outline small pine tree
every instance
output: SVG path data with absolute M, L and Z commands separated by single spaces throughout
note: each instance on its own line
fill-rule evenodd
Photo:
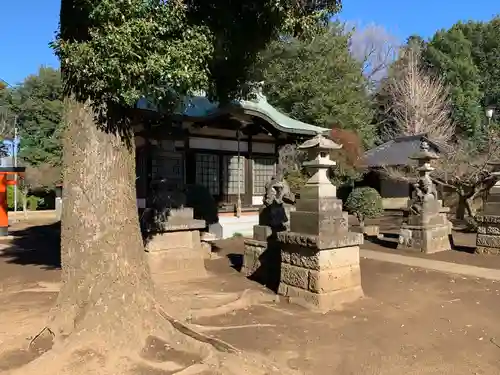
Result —
M 379 193 L 375 189 L 368 187 L 363 187 L 359 188 L 355 188 L 349 195 L 346 202 L 346 209 L 351 213 L 355 215 L 359 222 L 361 228 L 364 229 L 365 219 L 378 217 L 383 214 L 383 210 L 382 199 Z

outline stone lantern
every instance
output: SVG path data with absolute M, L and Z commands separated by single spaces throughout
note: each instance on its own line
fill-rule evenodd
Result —
M 303 166 L 308 170 L 312 171 L 313 173 L 312 177 L 306 182 L 306 187 L 313 187 L 313 191 L 318 186 L 328 190 L 328 192 L 323 190 L 324 196 L 336 196 L 336 188 L 330 181 L 328 177 L 328 170 L 332 167 L 336 165 L 336 162 L 330 159 L 331 150 L 337 150 L 342 148 L 342 146 L 327 138 L 320 134 L 311 139 L 306 141 L 297 148 L 307 152 L 308 160 L 303 163 Z M 304 189 L 308 191 L 312 189 Z
M 296 211 L 290 213 L 290 231 L 279 232 L 276 239 L 281 245 L 281 272 L 278 292 L 290 301 L 315 310 L 326 311 L 335 309 L 346 303 L 354 301 L 363 296 L 359 263 L 359 245 L 363 243 L 363 234 L 348 232 L 348 214 L 342 211 L 342 201 L 336 197 L 336 188 L 328 178 L 328 169 L 336 164 L 330 158 L 330 151 L 343 147 L 322 135 L 318 135 L 302 144 L 299 149 L 307 151 L 309 159 L 302 165 L 312 171 L 313 175 L 302 189 L 296 205 Z
M 431 178 L 430 173 L 435 170 L 431 165 L 431 161 L 438 159 L 438 155 L 430 150 L 428 142 L 422 139 L 420 146 L 420 151 L 409 158 L 417 161 L 418 165 L 417 169 L 419 176 L 417 182 L 413 184 L 413 193 L 408 205 L 406 216 L 408 220 L 402 225 L 400 233 L 398 249 L 407 249 L 427 253 L 433 253 L 451 249 L 450 237 L 451 231 L 451 225 L 447 218 L 447 209 L 442 207 L 442 202 L 438 199 L 436 187 Z
M 419 177 L 421 178 L 430 179 L 430 173 L 436 169 L 431 166 L 431 162 L 439 158 L 437 154 L 431 151 L 429 145 L 427 141 L 422 141 L 420 146 L 420 150 L 414 155 L 409 158 L 417 161 L 418 165 L 417 171 L 419 172 Z

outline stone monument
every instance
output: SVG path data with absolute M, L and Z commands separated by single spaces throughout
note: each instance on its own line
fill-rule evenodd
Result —
M 476 253 L 493 254 L 500 255 L 500 179 L 490 190 L 483 211 L 476 216 L 478 227 L 476 241 Z M 500 161 L 487 163 L 494 168 L 494 172 L 490 172 L 492 176 L 498 178 L 500 175 Z
M 336 187 L 329 181 L 328 170 L 336 163 L 330 159 L 331 150 L 340 149 L 342 146 L 319 134 L 313 138 L 303 143 L 299 148 L 308 152 L 308 160 L 303 165 L 314 173 L 300 192 L 295 211 L 290 214 L 290 231 L 277 232 L 277 239 L 282 248 L 282 258 L 278 293 L 294 303 L 319 311 L 324 312 L 339 308 L 342 304 L 352 302 L 363 296 L 359 260 L 359 245 L 363 243 L 363 234 L 348 231 L 348 213 L 342 211 L 342 201 L 336 197 Z
M 200 239 L 200 231 L 206 227 L 205 221 L 193 219 L 193 209 L 185 206 L 185 196 L 182 192 L 166 189 L 162 189 L 156 186 L 155 198 L 152 204 L 152 214 L 145 229 L 148 238 L 145 247 L 148 257 L 149 264 L 153 279 L 162 282 L 182 280 L 207 276 L 204 263 L 205 256 Z
M 406 220 L 402 226 L 400 232 L 398 249 L 407 249 L 427 253 L 434 253 L 451 249 L 450 235 L 451 233 L 451 224 L 447 218 L 448 209 L 442 206 L 442 202 L 438 198 L 436 188 L 429 174 L 435 169 L 430 164 L 432 160 L 438 159 L 438 155 L 429 150 L 429 145 L 424 139 L 421 143 L 419 152 L 410 158 L 417 161 L 419 177 L 416 183 L 413 184 L 413 192 L 405 214 Z
M 254 226 L 253 231 L 253 238 L 245 240 L 245 247 L 241 272 L 247 276 L 273 289 L 277 289 L 279 278 L 279 269 L 281 262 L 281 251 L 279 245 L 276 241 L 276 233 L 289 229 L 289 218 L 290 212 L 294 209 L 295 197 L 285 179 L 282 167 L 278 165 L 276 175 L 265 185 L 265 193 L 263 199 L 263 207 L 259 213 L 259 224 Z

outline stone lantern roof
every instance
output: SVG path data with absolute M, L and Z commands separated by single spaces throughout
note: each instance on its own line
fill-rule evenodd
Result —
M 298 148 L 304 150 L 312 149 L 323 150 L 328 150 L 341 149 L 342 145 L 337 144 L 332 140 L 322 135 L 322 133 L 318 133 L 316 136 L 302 143 Z
M 415 154 L 409 157 L 410 159 L 423 161 L 426 162 L 433 160 L 440 158 L 439 157 L 436 153 L 430 150 L 430 148 L 429 144 L 426 140 L 422 140 L 420 146 L 420 150 Z

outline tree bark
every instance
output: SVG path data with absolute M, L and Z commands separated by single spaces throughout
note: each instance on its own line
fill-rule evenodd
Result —
M 476 211 L 473 206 L 474 204 L 475 194 L 474 196 L 466 198 L 465 201 L 465 208 L 468 216 L 472 218 L 474 218 L 476 213 Z
M 456 219 L 461 220 L 462 220 L 465 218 L 466 206 L 466 198 L 461 195 L 457 193 L 458 195 L 458 203 L 456 213 Z
M 364 215 L 358 214 L 357 213 L 357 217 L 359 224 L 361 232 L 362 233 L 364 234 L 365 226 L 365 220 Z
M 28 217 L 27 201 L 28 197 L 28 189 L 24 188 L 22 190 L 22 198 L 23 210 L 24 218 L 27 219 Z
M 475 211 L 473 208 L 473 202 L 475 198 L 475 194 L 471 196 L 469 195 L 460 195 L 459 193 L 459 200 L 457 210 L 456 218 L 460 220 L 464 220 L 466 216 L 471 217 L 475 217 Z
M 154 311 L 153 284 L 146 260 L 139 228 L 135 189 L 135 163 L 133 139 L 131 147 L 127 146 L 125 138 L 119 134 L 105 132 L 96 123 L 91 108 L 86 104 L 71 102 L 66 107 L 66 129 L 63 148 L 64 182 L 61 232 L 62 286 L 52 318 L 51 329 L 57 337 L 66 337 L 77 332 L 96 333 L 103 342 L 112 343 L 113 347 L 128 347 L 133 343 L 141 343 L 155 328 L 156 315 Z

